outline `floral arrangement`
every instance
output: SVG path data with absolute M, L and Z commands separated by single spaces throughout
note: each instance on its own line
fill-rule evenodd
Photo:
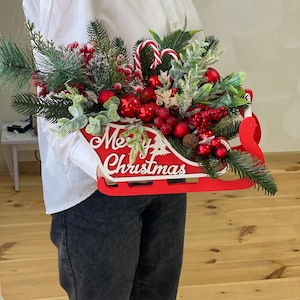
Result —
M 28 115 L 37 115 L 57 124 L 57 135 L 62 138 L 71 132 L 84 129 L 89 135 L 98 136 L 103 133 L 107 124 L 116 122 L 129 125 L 123 134 L 131 148 L 130 163 L 134 163 L 138 154 L 144 151 L 144 143 L 147 139 L 146 126 L 154 128 L 158 133 L 166 138 L 178 153 L 190 160 L 198 163 L 208 174 L 211 178 L 217 178 L 220 166 L 227 164 L 231 170 L 241 178 L 247 178 L 257 187 L 272 195 L 276 193 L 277 187 L 269 171 L 261 161 L 246 152 L 230 149 L 229 141 L 238 136 L 242 113 L 250 104 L 253 91 L 242 88 L 242 84 L 245 78 L 245 72 L 233 73 L 222 78 L 216 69 L 210 66 L 220 59 L 222 52 L 219 48 L 219 41 L 211 35 L 202 40 L 190 42 L 197 31 L 177 30 L 161 39 L 155 32 L 151 31 L 153 39 L 137 41 L 133 55 L 129 54 L 122 38 L 110 39 L 106 30 L 100 21 L 96 20 L 89 23 L 87 30 L 89 42 L 80 45 L 76 42 L 63 46 L 56 47 L 52 41 L 44 40 L 40 33 L 35 31 L 34 24 L 27 23 L 28 30 L 32 45 L 38 59 L 34 59 L 31 49 L 21 48 L 9 39 L 2 38 L 0 42 L 0 82 L 12 84 L 19 89 L 31 80 L 38 89 L 38 95 L 28 92 L 13 95 L 12 105 L 16 111 Z

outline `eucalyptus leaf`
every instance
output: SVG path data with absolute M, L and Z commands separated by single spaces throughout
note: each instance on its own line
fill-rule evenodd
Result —
M 70 105 L 68 109 L 71 115 L 75 118 L 77 118 L 83 115 L 84 113 L 83 109 L 82 109 L 81 105 L 77 104 L 75 104 L 71 106 Z

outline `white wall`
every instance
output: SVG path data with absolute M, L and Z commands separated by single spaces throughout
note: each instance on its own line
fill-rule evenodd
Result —
M 18 41 L 18 43 L 25 44 L 27 39 L 24 24 L 24 19 L 21 5 L 22 1 L 20 0 L 12 0 L 8 1 L 4 0 L 0 0 L 1 4 L 0 15 L 0 33 L 4 36 L 12 37 L 13 40 Z M 10 122 L 14 120 L 23 120 L 24 116 L 19 115 L 13 111 L 10 105 L 10 100 L 11 94 L 9 89 L 0 88 L 0 126 L 4 122 Z M 0 146 L 0 172 L 6 172 L 7 170 L 1 145 Z M 32 160 L 34 157 L 33 153 L 24 152 L 21 156 L 22 160 Z
M 220 46 L 226 50 L 220 61 L 215 66 L 222 76 L 234 71 L 244 71 L 248 74 L 244 86 L 253 89 L 254 93 L 253 108 L 261 123 L 263 134 L 261 145 L 264 152 L 300 151 L 300 35 L 299 31 L 300 25 L 300 0 L 194 0 L 200 15 L 206 35 L 214 35 L 220 39 Z M 7 1 L 1 0 L 0 21 L 0 32 L 11 37 L 25 44 L 26 38 L 24 27 L 24 22 L 21 5 L 21 0 L 15 0 Z M 19 119 L 24 117 L 16 114 L 10 107 L 10 95 L 8 90 L 0 90 L 0 123 Z M 0 146 L 0 173 L 6 170 L 2 151 Z M 24 159 L 31 159 L 25 155 Z
M 205 35 L 214 35 L 220 38 L 222 48 L 226 50 L 220 62 L 215 65 L 221 73 L 226 74 L 232 71 L 243 71 L 247 72 L 247 78 L 244 86 L 253 89 L 254 93 L 253 108 L 260 121 L 263 134 L 261 144 L 262 149 L 266 152 L 300 151 L 300 31 L 300 0 L 294 0 L 194 0 L 204 25 Z

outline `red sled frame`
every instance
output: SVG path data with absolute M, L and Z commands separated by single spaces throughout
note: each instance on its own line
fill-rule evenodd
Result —
M 249 188 L 254 185 L 248 178 L 238 179 L 222 179 L 221 176 L 216 179 L 200 176 L 194 181 L 190 181 L 186 182 L 182 181 L 173 181 L 168 179 L 157 179 L 149 181 L 145 184 L 143 181 L 139 182 L 136 177 L 132 177 L 133 180 L 119 181 L 114 184 L 107 184 L 105 177 L 101 177 L 98 179 L 97 186 L 102 193 L 112 196 L 129 196 L 138 195 L 163 194 L 190 193 L 191 192 L 209 192 L 229 190 L 240 190 Z M 259 145 L 261 137 L 261 130 L 259 122 L 256 116 L 251 111 L 251 105 L 243 114 L 244 117 L 241 121 L 239 131 L 239 139 L 240 145 L 232 147 L 232 150 L 238 150 L 242 152 L 247 152 L 264 163 L 264 157 Z M 84 130 L 82 132 L 86 140 L 91 140 Z

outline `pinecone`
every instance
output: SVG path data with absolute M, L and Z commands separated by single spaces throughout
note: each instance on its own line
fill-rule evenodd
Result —
M 179 115 L 179 106 L 175 105 L 173 105 L 169 107 L 170 115 L 171 115 L 177 118 Z
M 196 149 L 198 145 L 200 140 L 198 136 L 192 133 L 188 133 L 190 134 L 186 134 L 183 139 L 183 145 L 185 148 L 192 149 Z

